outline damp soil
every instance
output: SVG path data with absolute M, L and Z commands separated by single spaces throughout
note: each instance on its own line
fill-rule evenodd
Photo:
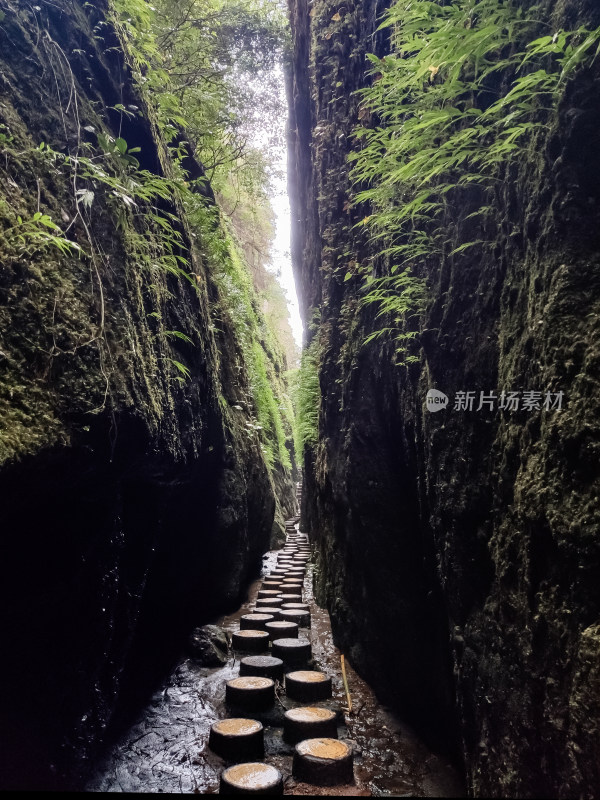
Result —
M 354 747 L 355 784 L 332 787 L 317 787 L 296 781 L 292 776 L 293 747 L 282 739 L 283 715 L 287 710 L 307 705 L 290 700 L 278 686 L 275 709 L 261 714 L 243 714 L 260 720 L 265 727 L 265 761 L 279 769 L 284 777 L 286 795 L 463 797 L 465 786 L 459 774 L 447 760 L 431 752 L 410 728 L 378 701 L 370 687 L 355 672 L 346 659 L 346 668 L 353 713 L 349 713 L 341 672 L 340 651 L 334 646 L 328 612 L 316 605 L 312 591 L 312 567 L 309 563 L 306 579 L 305 597 L 311 608 L 311 628 L 300 630 L 300 636 L 311 639 L 314 667 L 332 676 L 333 696 L 329 701 L 310 704 L 337 711 L 339 738 Z M 218 794 L 220 772 L 228 765 L 208 748 L 209 727 L 217 720 L 232 716 L 225 704 L 225 682 L 239 675 L 239 658 L 232 653 L 227 663 L 219 668 L 199 667 L 192 659 L 183 658 L 132 726 L 106 754 L 86 787 L 87 791 L 164 793 L 172 792 Z M 229 636 L 239 629 L 239 618 L 253 607 L 260 581 L 250 585 L 247 601 L 234 613 L 215 621 Z M 263 575 L 275 566 L 276 552 L 271 552 L 263 559 Z

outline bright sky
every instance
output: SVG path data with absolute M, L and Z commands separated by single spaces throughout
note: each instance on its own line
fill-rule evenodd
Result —
M 272 180 L 273 190 L 269 196 L 275 216 L 276 229 L 272 252 L 272 270 L 276 272 L 278 280 L 286 294 L 292 331 L 297 344 L 302 347 L 303 328 L 299 312 L 299 308 L 291 262 L 290 247 L 291 232 L 289 199 L 287 193 L 287 155 L 285 147 L 277 147 L 271 152 L 276 161 L 274 165 L 279 176 Z M 286 116 L 283 112 L 280 118 L 265 121 L 266 128 L 260 131 L 262 117 L 258 114 L 254 122 L 259 124 L 252 131 L 256 145 L 260 148 L 271 147 L 267 142 L 271 139 L 280 142 L 286 142 Z M 285 83 L 282 68 L 277 66 L 268 81 L 271 90 L 279 91 L 282 109 L 287 108 L 285 93 Z
M 292 331 L 297 344 L 301 349 L 302 345 L 303 328 L 300 316 L 297 296 L 291 262 L 290 249 L 290 210 L 286 179 L 284 177 L 275 182 L 275 193 L 270 197 L 275 216 L 276 232 L 273 247 L 272 263 L 278 274 L 278 280 L 286 293 Z M 285 175 L 285 159 L 284 157 L 283 174 Z

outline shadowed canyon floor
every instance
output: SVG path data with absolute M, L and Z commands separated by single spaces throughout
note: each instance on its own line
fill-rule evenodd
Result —
M 456 797 L 464 795 L 464 787 L 458 774 L 448 762 L 429 751 L 412 730 L 378 702 L 373 692 L 348 663 L 346 667 L 353 708 L 352 714 L 346 713 L 347 702 L 342 680 L 339 650 L 334 646 L 328 613 L 315 604 L 312 591 L 313 566 L 308 565 L 304 596 L 311 609 L 311 628 L 301 632 L 311 643 L 315 666 L 333 678 L 333 699 L 318 704 L 338 711 L 338 737 L 353 745 L 355 783 L 332 787 L 319 787 L 297 781 L 292 775 L 293 746 L 282 741 L 283 712 L 302 705 L 287 698 L 278 685 L 275 709 L 258 715 L 265 727 L 265 762 L 277 768 L 283 774 L 285 794 L 299 795 L 408 796 Z M 90 791 L 133 792 L 177 792 L 205 794 L 218 793 L 220 775 L 226 763 L 208 748 L 209 729 L 213 723 L 230 715 L 225 704 L 225 682 L 239 675 L 239 656 L 230 651 L 230 657 L 224 666 L 216 668 L 199 667 L 192 658 L 183 659 L 131 728 L 109 751 L 86 788 Z M 247 601 L 238 611 L 217 621 L 229 637 L 240 628 L 240 617 L 253 607 L 261 581 L 255 581 L 250 588 Z M 277 552 L 271 552 L 264 557 L 263 576 L 275 566 Z

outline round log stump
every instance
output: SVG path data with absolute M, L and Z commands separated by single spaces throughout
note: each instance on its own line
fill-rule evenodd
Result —
M 274 656 L 283 660 L 285 666 L 299 666 L 305 664 L 312 656 L 312 650 L 310 642 L 304 639 L 287 638 L 273 640 L 272 645 Z
M 305 602 L 289 602 L 287 603 L 282 603 L 281 607 L 280 607 L 279 611 L 292 609 L 310 611 L 310 604 Z M 270 610 L 268 613 L 272 613 Z
M 252 762 L 233 766 L 224 771 L 220 778 L 220 794 L 254 794 L 283 795 L 283 779 L 281 773 L 275 767 L 259 762 Z
M 264 757 L 264 731 L 263 726 L 259 721 L 243 718 L 233 718 L 217 721 L 211 727 L 209 738 L 209 746 L 216 754 L 229 761 L 254 761 Z
M 283 610 L 282 608 L 281 615 L 281 619 L 287 621 L 294 622 L 301 627 L 309 628 L 311 625 L 311 619 L 310 612 L 302 609 L 289 609 Z
M 353 782 L 353 755 L 351 747 L 345 743 L 334 738 L 315 738 L 302 741 L 296 745 L 293 762 L 293 775 L 297 780 L 320 786 L 331 786 Z
M 315 702 L 331 698 L 332 694 L 332 681 L 330 677 L 319 671 L 306 671 L 297 671 L 288 673 L 285 677 L 285 687 L 287 696 L 291 699 L 302 702 Z
M 281 681 L 283 680 L 283 662 L 280 658 L 276 658 L 271 656 L 248 656 L 241 659 L 239 672 L 241 677 L 250 676 L 263 677 Z
M 240 616 L 240 630 L 266 630 L 265 625 L 266 623 L 274 621 L 274 616 L 270 614 L 262 612 L 258 613 L 252 613 Z
M 322 737 L 337 739 L 336 713 L 328 709 L 308 706 L 289 710 L 284 715 L 283 739 L 290 744 L 295 744 L 305 739 L 311 739 Z
M 281 638 L 297 638 L 298 636 L 299 627 L 297 623 L 286 620 L 280 620 L 276 621 L 271 621 L 266 625 L 265 629 L 269 634 L 271 641 Z
M 283 602 L 282 596 L 280 595 L 276 597 L 264 598 L 257 598 L 255 605 L 257 609 L 261 609 L 262 611 L 262 607 L 279 607 Z
M 275 703 L 275 684 L 272 678 L 253 676 L 242 676 L 226 682 L 226 703 L 231 706 L 257 711 L 268 709 Z
M 268 649 L 269 640 L 269 636 L 267 632 L 263 630 L 253 630 L 247 629 L 234 632 L 232 636 L 232 647 L 236 650 L 252 653 L 261 653 Z

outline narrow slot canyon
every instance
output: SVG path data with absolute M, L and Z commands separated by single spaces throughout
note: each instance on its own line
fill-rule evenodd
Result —
M 0 788 L 6 791 L 595 799 L 600 792 L 600 8 L 594 0 L 264 0 L 0 0 L 0 458 L 2 661 Z

